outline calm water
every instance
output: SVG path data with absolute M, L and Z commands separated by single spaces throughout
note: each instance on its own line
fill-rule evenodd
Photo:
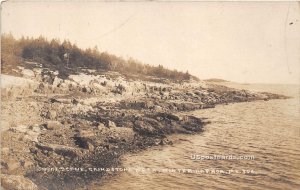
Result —
M 214 109 L 201 110 L 191 113 L 196 116 L 208 118 L 213 123 L 206 125 L 205 130 L 202 134 L 190 136 L 184 135 L 178 135 L 171 137 L 176 143 L 172 146 L 155 147 L 137 154 L 124 156 L 123 161 L 124 167 L 137 169 L 146 168 L 151 170 L 124 172 L 108 181 L 102 186 L 93 185 L 90 189 L 171 189 L 246 189 L 261 190 L 270 189 L 275 190 L 300 189 L 300 113 L 299 98 L 283 100 L 262 101 L 249 103 L 240 103 L 223 106 L 219 106 Z M 194 154 L 206 156 L 207 155 L 231 155 L 240 156 L 247 155 L 254 156 L 254 160 L 192 160 L 191 158 Z M 257 89 L 261 88 L 272 92 L 284 92 L 284 94 L 297 96 L 298 92 L 297 86 L 273 86 L 266 88 L 256 85 Z M 180 173 L 178 169 L 191 169 L 201 171 L 209 171 L 206 173 Z M 215 170 L 222 171 L 231 171 L 231 173 L 221 174 L 210 172 Z M 172 172 L 163 170 L 163 169 L 176 169 Z M 160 172 L 154 172 L 153 169 L 158 169 Z M 245 175 L 242 170 L 248 170 Z M 248 84 L 246 88 L 251 88 Z

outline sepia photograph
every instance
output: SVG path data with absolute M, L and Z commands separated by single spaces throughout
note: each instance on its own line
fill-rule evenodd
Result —
M 296 1 L 130 1 L 9 0 L 1 1 L 1 147 L 1 190 L 174 190 L 300 190 L 300 2 Z

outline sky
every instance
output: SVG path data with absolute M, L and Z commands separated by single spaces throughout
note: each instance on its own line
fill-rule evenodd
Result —
M 188 72 L 202 79 L 213 78 L 219 78 L 242 83 L 300 83 L 300 2 L 294 2 L 81 2 L 62 1 L 58 2 L 9 1 L 1 4 L 1 27 L 2 33 L 12 33 L 17 39 L 22 36 L 37 37 L 42 35 L 49 39 L 55 38 L 62 39 L 67 39 L 75 43 L 81 48 L 85 48 L 97 46 L 100 51 L 110 53 L 127 58 L 131 57 L 151 65 L 162 65 L 168 68 Z

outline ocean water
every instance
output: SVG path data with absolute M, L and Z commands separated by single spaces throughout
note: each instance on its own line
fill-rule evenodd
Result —
M 275 92 L 292 96 L 292 99 L 281 100 L 259 101 L 247 103 L 238 103 L 227 105 L 220 105 L 215 108 L 191 112 L 194 116 L 204 117 L 211 121 L 211 124 L 206 125 L 203 133 L 195 135 L 175 135 L 171 137 L 174 141 L 174 145 L 154 147 L 138 153 L 125 155 L 122 160 L 123 167 L 129 170 L 99 184 L 92 184 L 88 189 L 143 189 L 147 190 L 160 189 L 196 189 L 223 189 L 230 190 L 234 189 L 273 190 L 300 190 L 300 117 L 299 86 L 275 85 L 271 86 L 265 85 L 238 85 L 234 87 L 264 91 Z

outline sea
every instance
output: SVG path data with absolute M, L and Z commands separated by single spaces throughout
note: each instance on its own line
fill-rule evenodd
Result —
M 211 123 L 205 125 L 203 133 L 192 135 L 174 135 L 169 138 L 173 140 L 174 145 L 157 146 L 137 153 L 124 155 L 121 160 L 122 164 L 118 174 L 106 180 L 93 183 L 88 189 L 129 189 L 152 190 L 167 190 L 171 189 L 188 190 L 232 190 L 236 189 L 259 190 L 300 190 L 300 112 L 299 85 L 267 84 L 247 84 L 225 83 L 226 86 L 255 91 L 266 91 L 290 96 L 290 99 L 285 99 L 239 103 L 235 103 L 227 105 L 219 105 L 212 109 L 207 109 L 190 112 L 189 114 L 205 119 Z

